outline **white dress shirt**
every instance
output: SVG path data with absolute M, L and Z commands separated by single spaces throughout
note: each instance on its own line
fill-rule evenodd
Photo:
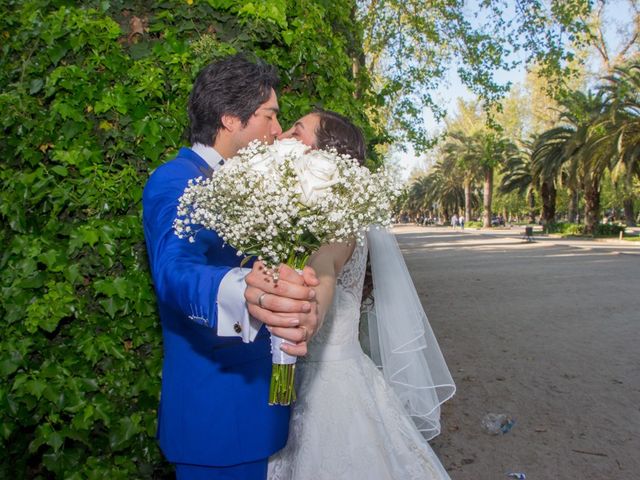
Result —
M 217 305 L 217 336 L 228 337 L 234 336 L 242 338 L 243 342 L 248 343 L 253 341 L 262 325 L 260 321 L 249 315 L 244 294 L 246 288 L 245 277 L 251 270 L 247 268 L 233 267 L 223 278 L 219 287 L 216 301 Z M 212 147 L 197 142 L 191 148 L 195 153 L 205 160 L 215 173 L 224 162 L 223 157 Z

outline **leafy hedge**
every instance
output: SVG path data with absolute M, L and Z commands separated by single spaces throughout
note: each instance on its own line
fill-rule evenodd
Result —
M 607 224 L 600 224 L 596 225 L 596 229 L 595 234 L 597 236 L 618 236 L 621 232 L 624 233 L 626 229 L 626 226 L 622 224 L 614 224 L 611 223 Z
M 481 228 L 483 227 L 483 223 L 479 221 L 468 221 L 465 225 L 465 227 L 470 228 Z
M 2 128 L 0 175 L 0 275 L 2 330 L 0 341 L 0 475 L 4 478 L 158 478 L 169 472 L 154 441 L 161 363 L 161 335 L 148 270 L 141 226 L 140 194 L 149 172 L 172 155 L 183 144 L 186 99 L 196 73 L 206 62 L 238 50 L 251 51 L 279 67 L 284 85 L 280 100 L 285 125 L 317 104 L 343 112 L 364 126 L 369 139 L 376 142 L 362 112 L 375 106 L 377 100 L 369 94 L 366 71 L 352 77 L 352 58 L 359 58 L 361 31 L 352 20 L 354 1 L 275 0 L 255 2 L 230 0 L 143 2 L 106 1 L 74 2 L 58 0 L 4 1 L 0 18 L 0 124 Z
M 585 225 L 581 224 L 561 222 L 555 222 L 557 223 L 552 223 L 545 226 L 545 233 L 557 233 L 570 236 L 580 236 L 585 235 Z M 616 236 L 625 231 L 626 227 L 625 225 L 617 224 L 597 224 L 595 230 L 595 236 Z

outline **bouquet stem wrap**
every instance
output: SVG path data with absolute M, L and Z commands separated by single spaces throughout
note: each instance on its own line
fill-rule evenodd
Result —
M 294 386 L 296 357 L 290 355 L 282 351 L 279 347 L 285 342 L 282 338 L 272 335 L 271 338 L 272 360 L 272 370 L 269 394 L 269 405 L 289 405 L 296 400 L 295 390 Z
M 269 393 L 269 405 L 281 405 L 285 406 L 289 405 L 296 400 L 295 387 L 295 365 L 298 358 L 288 354 L 281 350 L 281 345 L 287 342 L 283 339 L 271 334 L 272 370 Z M 310 256 L 306 255 L 301 259 L 292 254 L 288 259 L 286 263 L 300 272 Z

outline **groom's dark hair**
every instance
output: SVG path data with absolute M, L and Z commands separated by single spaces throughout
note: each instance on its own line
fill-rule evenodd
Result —
M 270 98 L 271 90 L 277 88 L 279 80 L 275 67 L 261 60 L 250 61 L 244 54 L 237 54 L 219 61 L 213 62 L 204 67 L 198 75 L 194 84 L 189 98 L 188 109 L 190 123 L 189 134 L 189 140 L 191 144 L 200 143 L 213 146 L 218 132 L 222 127 L 222 115 L 230 115 L 239 117 L 244 127 L 258 108 Z

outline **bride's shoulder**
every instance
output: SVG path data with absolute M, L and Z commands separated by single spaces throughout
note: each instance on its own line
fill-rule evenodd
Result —
M 310 262 L 311 264 L 316 266 L 321 265 L 330 265 L 337 276 L 341 272 L 344 267 L 349 261 L 354 253 L 357 245 L 356 240 L 348 242 L 338 242 L 327 244 L 322 246 L 314 253 Z

